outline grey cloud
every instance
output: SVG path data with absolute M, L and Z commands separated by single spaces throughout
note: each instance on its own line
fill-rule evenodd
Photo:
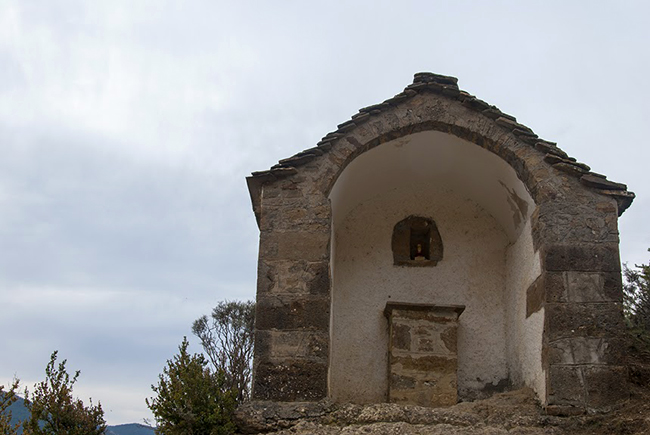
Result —
M 82 382 L 111 397 L 90 393 L 111 407 L 110 423 L 125 423 L 147 412 L 141 399 L 126 400 L 146 390 L 198 315 L 205 314 L 219 300 L 254 296 L 258 234 L 244 179 L 249 172 L 268 168 L 279 160 L 311 146 L 360 108 L 393 96 L 411 81 L 413 72 L 427 70 L 457 76 L 461 87 L 512 114 L 535 131 L 614 180 L 625 182 L 640 196 L 620 220 L 622 260 L 646 263 L 650 241 L 644 220 L 649 213 L 646 132 L 650 86 L 645 78 L 650 65 L 646 52 L 650 34 L 642 20 L 649 14 L 644 1 L 618 5 L 551 2 L 502 3 L 465 1 L 441 3 L 371 1 L 322 3 L 304 2 L 101 2 L 65 1 L 47 4 L 20 0 L 0 5 L 0 124 L 0 328 L 15 331 L 0 338 L 0 380 L 17 373 L 25 379 L 38 379 L 54 347 L 84 373 Z M 122 409 L 120 402 L 139 403 Z

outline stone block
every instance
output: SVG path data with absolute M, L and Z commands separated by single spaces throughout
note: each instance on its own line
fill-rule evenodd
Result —
M 256 318 L 256 330 L 263 330 L 276 329 L 280 330 L 301 329 L 311 329 L 325 331 L 329 331 L 329 322 L 330 302 L 328 297 L 310 296 L 299 297 L 296 295 L 280 295 L 272 296 L 258 295 L 257 301 Z
M 330 235 L 329 230 L 325 231 L 320 230 L 318 231 L 310 231 L 262 232 L 260 238 L 260 258 L 282 260 L 324 261 L 329 259 L 329 239 Z
M 271 293 L 281 294 L 284 293 L 328 296 L 330 289 L 329 263 L 325 261 L 310 262 L 298 260 L 265 261 L 263 260 L 259 262 L 258 271 L 258 294 Z
M 550 303 L 568 302 L 568 295 L 565 272 L 543 272 L 544 279 L 545 297 L 545 302 Z
M 588 367 L 584 368 L 587 396 L 587 406 L 591 409 L 601 411 L 606 411 L 612 408 L 618 402 L 629 399 L 629 393 L 627 381 L 627 369 L 623 366 L 609 366 L 607 367 Z
M 291 360 L 289 359 L 280 363 L 276 363 L 265 361 L 256 363 L 254 370 L 253 399 L 257 400 L 290 401 L 315 401 L 327 397 L 327 376 L 328 368 L 327 364 L 306 360 L 297 359 Z
M 565 366 L 551 365 L 549 369 L 547 381 L 547 405 L 559 405 L 580 407 L 584 406 L 586 400 L 585 395 L 585 384 L 583 375 L 581 369 L 575 366 Z
M 255 334 L 255 358 L 264 361 L 278 361 L 276 360 L 303 358 L 323 362 L 327 362 L 328 358 L 329 332 L 325 331 L 301 330 L 283 331 L 269 330 L 258 330 Z
M 563 364 L 571 365 L 574 364 L 587 364 L 596 365 L 611 364 L 618 365 L 622 364 L 625 351 L 625 344 L 623 339 L 619 338 L 604 338 L 574 337 L 555 341 L 548 344 L 548 356 L 550 364 L 558 365 Z
M 459 315 L 464 311 L 465 307 L 456 305 L 444 306 L 440 306 L 425 304 L 410 303 L 388 302 L 383 313 L 389 320 L 393 315 L 400 319 L 423 320 L 430 322 L 441 323 L 456 323 Z
M 584 272 L 568 271 L 566 274 L 568 297 L 569 301 L 576 302 L 597 302 L 622 301 L 622 291 L 621 274 L 618 272 Z
M 561 245 L 557 244 L 544 247 L 543 260 L 543 265 L 545 270 L 550 271 L 574 271 L 615 272 L 620 271 L 620 264 L 618 246 L 617 244 L 603 244 L 593 245 L 589 244 L 567 245 Z
M 257 275 L 257 294 L 261 294 L 270 292 L 274 290 L 277 286 L 278 279 L 277 278 L 277 273 L 276 264 L 265 261 L 260 257 L 258 262 Z
M 455 374 L 457 363 L 457 359 L 455 355 L 404 355 L 396 354 L 391 360 L 391 365 L 399 365 L 401 370 L 404 372 L 418 372 L 430 375 L 437 373 L 445 373 L 452 372 Z
M 550 303 L 559 302 L 622 302 L 622 284 L 620 272 L 591 272 L 567 271 L 565 272 L 544 272 L 545 301 Z
M 570 203 L 558 202 L 551 194 L 550 203 L 544 204 L 534 228 L 539 231 L 545 242 L 549 244 L 571 245 L 576 246 L 606 244 L 618 245 L 617 219 L 616 215 L 597 209 L 599 203 L 594 198 L 574 199 Z M 553 187 L 557 189 L 558 185 Z
M 399 324 L 393 324 L 391 330 L 391 335 L 390 339 L 392 348 L 407 351 L 411 351 L 411 341 L 412 343 L 411 329 L 409 325 Z
M 306 268 L 306 273 L 308 278 L 306 281 L 306 289 L 309 294 L 328 296 L 330 293 L 331 284 L 329 262 L 314 262 L 308 264 Z
M 391 373 L 390 384 L 391 388 L 395 390 L 414 390 L 417 386 L 417 382 L 415 378 L 406 376 L 401 376 L 395 373 Z
M 570 302 L 600 302 L 604 300 L 602 296 L 604 280 L 600 273 L 596 272 L 584 272 L 568 271 L 566 272 L 568 296 Z
M 448 327 L 440 334 L 440 338 L 447 352 L 451 355 L 457 355 L 457 345 L 458 327 Z M 429 348 L 425 349 L 421 346 L 420 346 L 419 350 L 424 351 L 434 351 L 435 349 L 434 345 L 430 345 Z
M 545 305 L 545 326 L 547 338 L 550 342 L 563 338 L 578 337 L 617 337 L 623 330 L 624 326 L 621 306 L 617 303 L 611 302 L 609 303 L 566 303 L 562 304 L 554 303 Z
M 545 280 L 543 274 L 542 274 L 531 284 L 527 290 L 526 297 L 526 317 L 528 317 L 541 309 L 544 303 L 545 297 Z
M 581 406 L 557 405 L 548 405 L 544 408 L 546 415 L 566 417 L 575 416 L 581 415 L 585 413 L 585 408 Z
M 426 375 L 420 372 L 419 376 L 400 376 L 396 374 L 391 374 L 390 394 L 389 401 L 392 403 L 407 404 L 431 407 L 441 407 L 452 406 L 457 403 L 457 378 L 455 373 L 434 372 L 430 372 Z
M 280 232 L 287 231 L 327 231 L 330 227 L 331 217 L 331 213 L 328 206 L 314 205 L 309 203 L 307 199 L 294 200 L 286 199 L 284 204 L 277 206 L 263 205 L 260 222 L 260 231 L 265 232 L 276 231 Z
M 275 210 L 281 213 L 289 210 L 293 207 L 297 207 L 301 204 L 305 203 L 307 199 L 300 195 L 286 195 L 282 189 L 276 188 L 268 192 L 265 185 L 264 195 L 262 199 L 262 211 L 263 215 L 268 213 L 268 216 L 278 216 L 270 213 Z
M 623 291 L 622 276 L 621 272 L 615 271 L 617 272 L 609 272 L 603 273 L 603 300 L 613 301 L 622 303 L 623 297 Z

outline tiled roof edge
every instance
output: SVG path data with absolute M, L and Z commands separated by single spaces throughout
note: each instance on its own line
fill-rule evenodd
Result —
M 496 107 L 458 88 L 458 78 L 426 72 L 415 73 L 413 83 L 407 86 L 403 91 L 381 103 L 362 108 L 348 120 L 338 125 L 336 130 L 327 134 L 313 147 L 281 160 L 269 170 L 254 172 L 247 178 L 254 208 L 260 204 L 250 187 L 259 185 L 296 174 L 299 167 L 306 164 L 328 152 L 336 142 L 350 131 L 386 110 L 393 108 L 418 94 L 432 92 L 460 101 L 463 105 L 493 120 L 496 124 L 509 131 L 519 139 L 545 154 L 544 160 L 554 168 L 569 174 L 579 179 L 583 185 L 596 190 L 602 194 L 614 197 L 617 201 L 619 209 L 619 216 L 630 206 L 635 196 L 634 192 L 629 192 L 626 185 L 607 180 L 606 176 L 592 172 L 589 166 L 576 160 L 558 147 L 556 143 L 539 138 L 531 128 L 517 122 L 515 117 L 503 112 Z

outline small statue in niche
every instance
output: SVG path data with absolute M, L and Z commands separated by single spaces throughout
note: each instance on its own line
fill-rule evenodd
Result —
M 441 236 L 433 219 L 419 216 L 411 215 L 396 224 L 393 229 L 393 233 L 391 243 L 394 264 L 398 266 L 412 266 L 416 267 L 429 266 L 436 266 L 443 256 L 443 248 Z
M 422 250 L 422 245 L 418 243 L 417 245 L 416 252 L 414 259 L 416 261 L 426 261 L 426 258 Z

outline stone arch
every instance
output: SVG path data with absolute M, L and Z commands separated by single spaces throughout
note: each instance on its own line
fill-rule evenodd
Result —
M 527 160 L 527 155 L 518 154 L 513 148 L 516 144 L 520 144 L 516 135 L 504 137 L 502 131 L 493 131 L 494 127 L 493 123 L 487 123 L 479 116 L 473 128 L 463 125 L 456 125 L 454 119 L 447 120 L 435 119 L 420 122 L 422 116 L 436 116 L 441 112 L 446 114 L 444 107 L 434 110 L 426 110 L 422 113 L 415 113 L 414 116 L 418 118 L 417 122 L 409 123 L 407 117 L 403 117 L 399 125 L 394 127 L 389 125 L 387 129 L 379 131 L 376 136 L 364 143 L 357 142 L 351 136 L 344 139 L 352 142 L 355 148 L 342 163 L 338 163 L 335 168 L 336 174 L 328 179 L 328 183 L 325 187 L 325 193 L 328 195 L 342 172 L 351 162 L 362 154 L 384 143 L 411 135 L 419 132 L 436 131 L 448 134 L 463 139 L 487 150 L 497 155 L 511 166 L 531 193 L 537 193 L 537 184 L 541 181 L 548 179 L 548 174 L 540 173 L 535 173 L 535 168 L 530 165 L 540 163 Z M 539 139 L 535 136 L 536 148 L 559 156 L 565 154 L 553 143 Z M 501 117 L 498 125 L 502 124 L 518 130 L 515 126 L 526 127 L 517 123 L 509 115 L 503 114 L 509 118 Z M 523 149 L 531 148 L 529 143 L 525 142 Z M 439 99 L 440 104 L 449 103 L 444 99 Z M 374 126 L 378 126 L 382 120 L 378 119 Z M 387 118 L 391 115 L 398 116 L 402 114 L 386 114 Z M 320 145 L 327 147 L 327 142 Z M 429 101 L 434 100 L 429 96 Z M 473 115 L 477 114 L 469 111 Z
M 530 218 L 536 205 L 512 168 L 494 153 L 454 136 L 438 131 L 420 131 L 381 144 L 357 156 L 342 172 L 329 196 L 332 207 L 332 235 L 330 264 L 332 271 L 331 300 L 329 394 L 335 401 L 368 403 L 385 401 L 390 379 L 386 377 L 388 362 L 385 349 L 389 347 L 386 320 L 381 314 L 388 303 L 465 307 L 458 329 L 458 394 L 463 401 L 484 397 L 510 385 L 528 383 L 543 395 L 543 370 L 539 350 L 542 346 L 543 317 L 541 313 L 525 318 L 525 291 L 540 274 L 539 257 L 533 248 Z M 447 257 L 433 268 L 414 270 L 395 266 L 394 252 L 389 245 L 392 229 L 410 220 L 409 216 L 434 216 L 437 227 L 444 239 Z M 427 266 L 427 261 L 412 261 L 406 263 L 413 266 Z
M 258 281 L 254 398 L 287 401 L 316 400 L 329 395 L 331 274 L 337 274 L 331 258 L 332 210 L 330 206 L 330 195 L 346 168 L 359 157 L 380 145 L 425 132 L 440 132 L 486 149 L 508 164 L 533 201 L 533 206 L 524 212 L 514 185 L 504 185 L 505 192 L 511 192 L 512 211 L 526 217 L 533 250 L 539 257 L 537 279 L 517 292 L 526 317 L 540 316 L 544 331 L 537 350 L 542 372 L 537 390 L 542 402 L 550 406 L 600 408 L 607 401 L 590 391 L 589 383 L 606 381 L 613 386 L 618 384 L 623 370 L 619 362 L 599 356 L 587 361 L 575 360 L 573 349 L 606 344 L 616 346 L 620 330 L 620 274 L 618 256 L 616 217 L 629 206 L 634 196 L 624 185 L 612 182 L 571 158 L 554 144 L 541 139 L 529 128 L 517 122 L 515 118 L 459 89 L 456 79 L 423 72 L 401 93 L 382 103 L 364 108 L 313 147 L 284 160 L 269 170 L 254 173 L 247 181 L 261 233 Z M 590 316 L 596 311 L 609 320 L 597 326 Z M 581 320 L 593 326 L 581 329 L 573 326 Z

